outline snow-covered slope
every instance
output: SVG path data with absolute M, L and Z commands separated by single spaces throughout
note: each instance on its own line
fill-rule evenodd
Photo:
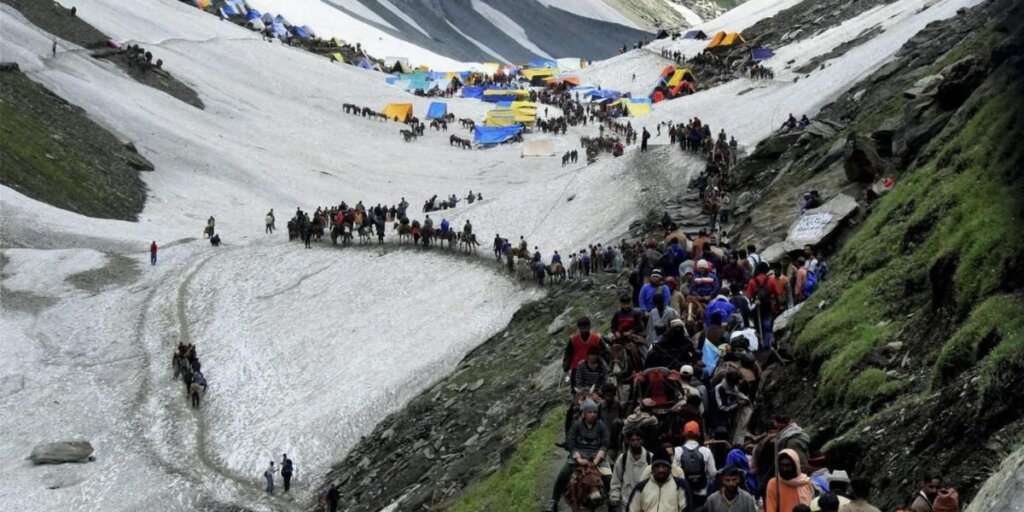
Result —
M 0 505 L 7 509 L 135 510 L 159 502 L 163 509 L 191 510 L 216 502 L 232 502 L 256 509 L 289 508 L 292 502 L 261 497 L 258 474 L 268 459 L 288 451 L 300 468 L 299 504 L 313 492 L 317 476 L 387 411 L 426 386 L 470 348 L 501 327 L 520 304 L 538 295 L 496 275 L 491 263 L 401 251 L 304 250 L 263 232 L 263 213 L 274 207 L 281 226 L 294 208 L 357 201 L 391 204 L 405 197 L 416 207 L 432 194 L 483 192 L 485 201 L 442 213 L 457 225 L 471 219 L 485 246 L 495 232 L 515 240 L 520 234 L 547 255 L 618 237 L 641 208 L 632 147 L 625 157 L 563 168 L 557 158 L 522 159 L 516 144 L 468 152 L 448 146 L 446 134 L 429 133 L 414 143 L 401 142 L 398 125 L 344 115 L 343 102 L 378 108 L 391 101 L 411 102 L 420 116 L 430 102 L 385 85 L 381 76 L 274 43 L 173 0 L 68 0 L 82 18 L 118 39 L 140 42 L 200 94 L 207 108 L 201 111 L 132 80 L 114 66 L 73 48 L 49 59 L 50 38 L 3 4 L 0 60 L 18 62 L 22 70 L 137 147 L 158 169 L 143 175 L 151 194 L 138 223 L 91 219 L 61 211 L 0 187 L 4 238 L 33 249 L 6 250 L 0 325 L 4 392 L 0 398 L 0 453 L 10 462 L 1 471 Z M 631 120 L 636 127 L 697 116 L 751 144 L 772 131 L 788 112 L 810 113 L 879 65 L 918 29 L 979 0 L 903 0 L 875 9 L 810 39 L 776 50 L 776 82 L 739 81 L 655 106 L 650 116 Z M 579 74 L 589 82 L 642 94 L 664 65 L 659 44 L 593 65 Z M 186 408 L 167 366 L 170 348 L 180 339 L 195 340 L 212 386 L 207 404 L 196 413 Z M 98 460 L 89 465 L 33 468 L 21 460 L 37 442 L 81 437 L 95 442 Z M 876 23 L 886 30 L 801 80 L 782 69 L 786 60 L 808 61 Z M 704 27 L 742 28 L 783 7 L 765 0 L 755 0 Z M 104 281 L 82 288 L 64 278 L 97 268 L 130 278 L 130 285 Z M 388 39 L 378 30 L 382 53 L 440 58 L 433 52 Z M 459 117 L 482 118 L 488 106 L 473 100 L 451 99 L 448 109 Z M 197 238 L 208 216 L 214 215 L 226 246 L 216 250 Z M 597 134 L 592 125 L 553 139 L 558 153 L 578 147 L 578 136 Z M 347 0 L 351 12 L 393 24 L 395 18 Z M 145 250 L 152 239 L 161 243 L 160 263 L 150 267 Z M 284 14 L 296 23 L 330 20 L 328 11 L 310 10 L 310 19 Z M 319 2 L 294 0 L 291 5 L 344 12 Z M 697 161 L 679 171 L 679 188 Z M 104 253 L 125 253 L 133 263 Z

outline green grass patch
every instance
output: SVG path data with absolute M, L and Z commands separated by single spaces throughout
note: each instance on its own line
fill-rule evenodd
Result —
M 976 307 L 967 320 L 943 346 L 936 362 L 933 375 L 933 386 L 940 386 L 950 381 L 981 360 L 993 357 L 993 366 L 998 366 L 1000 360 L 1013 356 L 1013 347 L 1024 348 L 1024 299 L 1019 295 L 996 295 L 987 299 Z M 1005 345 L 1005 349 L 995 350 Z
M 959 44 L 955 46 L 925 71 L 925 76 L 937 73 L 947 66 L 965 57 L 971 53 L 979 57 L 984 57 L 994 47 L 1004 40 L 1006 36 L 995 31 L 990 28 L 985 29 L 974 32 Z
M 867 354 L 897 336 L 908 323 L 907 315 L 938 300 L 964 312 L 994 293 L 1009 292 L 1019 281 L 1024 251 L 1024 218 L 1021 198 L 1024 151 L 1024 99 L 1011 83 L 1002 95 L 991 97 L 982 102 L 962 130 L 949 138 L 933 158 L 898 181 L 896 187 L 876 204 L 873 212 L 835 258 L 833 279 L 825 283 L 816 298 L 829 301 L 828 309 L 805 308 L 796 319 L 796 347 L 822 361 L 820 396 L 824 399 L 835 399 L 846 395 L 859 400 L 899 390 L 906 383 L 882 379 L 881 370 L 857 369 Z M 934 353 L 916 354 L 926 361 L 937 360 L 936 374 L 941 381 L 952 368 L 966 369 L 980 361 L 989 388 L 1005 381 L 1005 366 L 1024 357 L 1024 346 L 1020 334 L 1021 303 L 1015 300 L 991 305 L 986 301 L 975 313 L 977 320 L 969 323 L 943 347 L 937 358 Z M 972 356 L 984 334 L 995 323 L 1004 331 L 997 346 L 981 361 Z
M 539 427 L 518 445 L 516 452 L 506 466 L 484 480 L 470 486 L 456 502 L 445 508 L 454 512 L 481 512 L 490 511 L 499 512 L 536 511 L 539 507 L 535 501 L 538 486 L 551 485 L 547 480 L 553 445 L 561 437 L 565 411 L 565 407 L 559 407 L 547 414 Z

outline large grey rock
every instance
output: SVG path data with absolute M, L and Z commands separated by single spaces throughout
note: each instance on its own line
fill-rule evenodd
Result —
M 802 244 L 818 244 L 836 230 L 843 221 L 856 211 L 858 204 L 854 198 L 845 194 L 838 194 L 819 207 L 805 212 L 792 224 L 785 240 Z
M 90 442 L 86 441 L 66 441 L 41 444 L 34 447 L 29 458 L 35 464 L 57 464 L 73 462 L 86 462 L 94 460 L 92 454 L 94 450 Z
M 985 65 L 972 55 L 968 55 L 943 69 L 942 74 L 944 78 L 936 87 L 935 98 L 944 109 L 949 110 L 957 108 L 962 105 L 978 86 L 984 81 L 988 74 Z
M 774 332 L 779 332 L 785 330 L 789 325 L 791 321 L 807 302 L 802 302 L 794 307 L 786 310 L 774 320 L 772 331 Z
M 943 74 L 934 74 L 922 78 L 916 82 L 912 87 L 903 92 L 904 98 L 911 99 L 915 99 L 924 95 L 933 93 L 937 86 L 943 81 Z
M 967 508 L 965 512 L 987 512 L 992 511 L 1015 512 L 1024 512 L 1024 447 L 1020 447 L 1003 461 L 999 469 L 990 476 Z
M 851 182 L 870 183 L 874 181 L 877 173 L 883 170 L 884 166 L 874 146 L 873 142 L 869 139 L 860 140 L 854 131 L 847 137 L 843 158 L 843 165 L 846 176 Z
M 776 158 L 789 149 L 791 145 L 797 141 L 803 133 L 799 131 L 790 132 L 773 135 L 759 142 L 750 157 L 756 159 L 771 159 Z

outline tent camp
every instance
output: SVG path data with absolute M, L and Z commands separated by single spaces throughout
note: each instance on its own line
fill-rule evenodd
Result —
M 698 29 L 694 29 L 686 32 L 683 36 L 683 40 L 684 39 L 706 40 L 708 38 L 707 34 L 703 31 Z
M 651 110 L 651 100 L 646 98 L 628 99 L 624 98 L 622 102 L 624 109 L 629 116 L 636 117 L 649 114 Z
M 769 48 L 753 48 L 751 51 L 751 56 L 754 61 L 759 61 L 768 59 L 774 56 L 774 51 Z
M 407 58 L 391 57 L 386 57 L 384 63 L 384 69 L 386 72 L 405 73 L 410 73 L 414 70 L 410 65 Z
M 521 157 L 539 156 L 543 157 L 547 156 L 551 156 L 555 154 L 553 141 L 549 139 L 542 140 L 530 140 L 523 143 L 521 150 Z
M 489 145 L 498 144 L 512 139 L 517 135 L 523 131 L 523 125 L 515 124 L 510 126 L 500 127 L 477 126 L 474 130 L 474 142 L 483 145 Z
M 719 30 L 713 37 L 706 47 L 710 49 L 715 48 L 728 48 L 738 44 L 746 42 L 740 33 L 736 32 L 727 33 Z
M 386 105 L 382 112 L 389 120 L 395 120 L 399 122 L 406 122 L 413 114 L 413 105 L 410 103 L 391 103 Z
M 444 102 L 432 102 L 429 107 L 426 116 L 427 119 L 441 119 L 447 115 L 447 104 Z

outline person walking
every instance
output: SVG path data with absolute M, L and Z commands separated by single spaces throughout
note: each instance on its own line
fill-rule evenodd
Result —
M 154 239 L 151 244 L 150 249 L 151 261 L 151 265 L 155 265 L 157 262 L 158 247 Z
M 328 491 L 327 491 L 325 500 L 327 505 L 328 512 L 337 512 L 340 499 L 340 494 L 338 490 L 337 484 L 332 484 Z
M 287 454 L 285 452 L 281 465 L 281 473 L 284 484 L 284 491 L 285 493 L 289 492 L 292 478 L 294 470 L 294 466 L 292 460 L 288 458 Z
M 272 495 L 274 490 L 274 476 L 276 471 L 274 466 L 274 462 L 270 461 L 269 467 L 265 471 L 263 475 L 266 480 L 266 489 L 267 494 Z

